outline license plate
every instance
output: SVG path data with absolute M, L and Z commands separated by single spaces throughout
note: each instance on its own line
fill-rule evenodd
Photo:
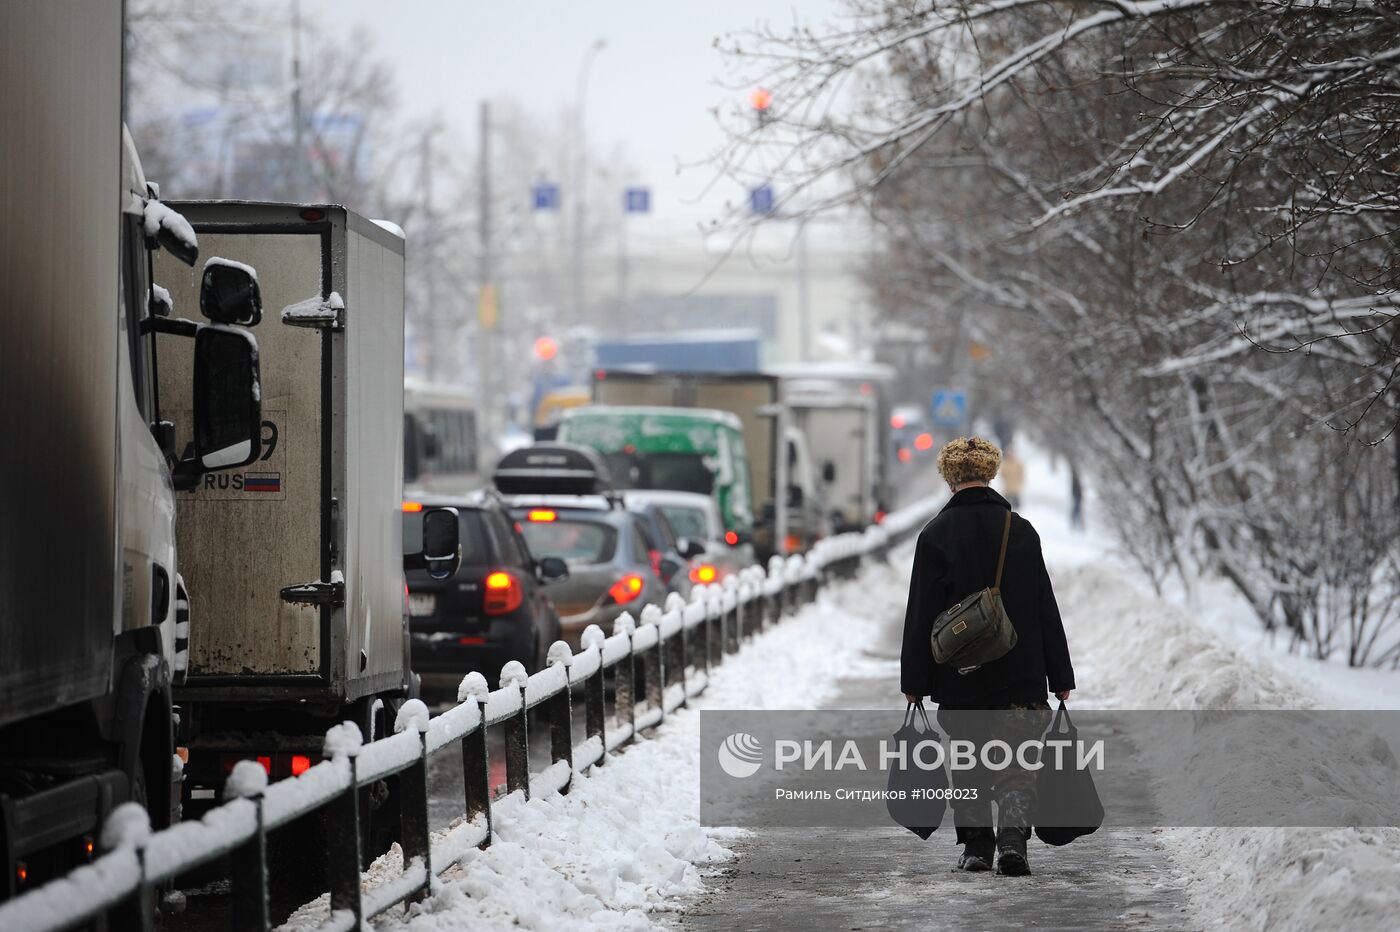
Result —
M 435 610 L 435 594 L 424 594 L 410 593 L 409 600 L 410 614 L 414 617 L 422 617 L 434 615 Z

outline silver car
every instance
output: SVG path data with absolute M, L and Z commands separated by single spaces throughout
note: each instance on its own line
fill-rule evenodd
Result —
M 508 498 L 509 512 L 520 528 L 534 560 L 557 556 L 568 565 L 568 579 L 548 586 L 546 592 L 558 610 L 562 638 L 577 651 L 582 632 L 589 624 L 598 624 L 607 635 L 612 633 L 612 622 L 625 611 L 638 618 L 645 605 L 663 606 L 668 590 L 659 577 L 639 517 L 621 507 L 616 499 L 594 495 L 519 496 Z
M 623 493 L 629 508 L 658 507 L 678 538 L 697 542 L 704 547 L 704 553 L 692 558 L 690 573 L 693 582 L 703 583 L 717 582 L 754 562 L 753 545 L 735 535 L 726 533 L 718 506 L 713 498 L 704 494 L 667 490 L 629 490 Z

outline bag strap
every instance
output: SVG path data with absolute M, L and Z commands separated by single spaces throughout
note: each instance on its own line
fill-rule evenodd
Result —
M 1003 573 L 1004 563 L 1008 547 L 1012 516 L 1012 512 L 1008 510 L 1006 517 L 997 565 L 995 580 L 993 588 L 1000 590 L 1000 585 Z

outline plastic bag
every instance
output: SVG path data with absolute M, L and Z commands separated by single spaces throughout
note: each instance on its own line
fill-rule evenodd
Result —
M 893 820 L 926 841 L 940 825 L 946 810 L 950 779 L 944 766 L 929 770 L 919 767 L 915 760 L 914 747 L 922 741 L 941 743 L 942 735 L 932 726 L 921 701 L 909 704 L 901 727 L 892 736 L 896 747 L 902 741 L 906 751 L 902 763 L 897 760 L 890 765 L 887 786 L 892 795 L 886 800 L 888 813 Z
M 1044 844 L 1059 847 L 1097 830 L 1103 823 L 1104 809 L 1089 771 L 1075 768 L 1061 769 L 1045 766 L 1038 772 L 1035 834 Z M 1077 729 L 1070 719 L 1065 703 L 1061 701 L 1049 729 L 1045 735 L 1045 740 L 1077 740 Z M 1040 825 L 1041 817 L 1056 824 L 1046 826 Z

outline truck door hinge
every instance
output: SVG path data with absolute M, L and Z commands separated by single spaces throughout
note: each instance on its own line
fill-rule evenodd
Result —
M 329 583 L 320 581 L 285 587 L 280 590 L 280 596 L 283 601 L 294 604 L 325 605 L 344 605 L 344 581 L 337 580 Z

